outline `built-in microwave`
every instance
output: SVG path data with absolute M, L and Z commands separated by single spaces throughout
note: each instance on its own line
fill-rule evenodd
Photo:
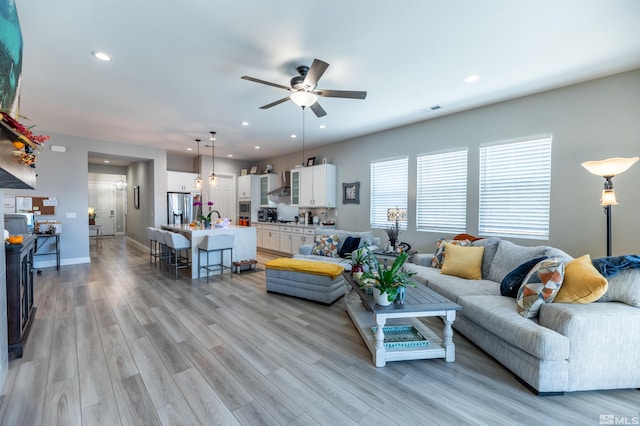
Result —
M 250 216 L 251 212 L 251 202 L 249 201 L 239 201 L 239 215 L 242 216 Z
M 238 214 L 238 226 L 250 226 L 251 218 L 251 201 L 239 201 Z

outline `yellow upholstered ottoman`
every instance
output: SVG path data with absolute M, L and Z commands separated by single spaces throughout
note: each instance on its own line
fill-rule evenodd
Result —
M 332 303 L 339 298 L 344 295 L 344 289 L 345 281 L 342 275 L 343 267 L 330 263 L 288 258 L 278 258 L 266 263 L 266 287 L 268 292 L 278 293 L 306 299 L 328 304 Z

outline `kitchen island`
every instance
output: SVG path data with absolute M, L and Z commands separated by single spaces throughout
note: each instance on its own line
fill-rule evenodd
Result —
M 191 241 L 191 255 L 192 263 L 191 274 L 192 278 L 198 278 L 198 246 L 206 235 L 235 234 L 235 239 L 233 249 L 233 258 L 229 260 L 230 252 L 226 251 L 224 257 L 224 264 L 231 266 L 231 261 L 239 261 L 243 260 L 256 259 L 256 229 L 252 227 L 241 226 L 213 227 L 210 229 L 198 229 L 192 228 L 187 224 L 182 224 L 178 225 L 162 225 L 161 228 L 168 231 L 177 232 L 183 235 Z M 219 254 L 213 253 L 209 255 L 211 263 L 216 263 L 219 259 Z M 206 264 L 206 253 L 202 253 L 201 264 Z M 202 269 L 201 276 L 205 278 L 207 271 Z M 212 275 L 219 274 L 219 271 L 214 271 L 209 273 Z

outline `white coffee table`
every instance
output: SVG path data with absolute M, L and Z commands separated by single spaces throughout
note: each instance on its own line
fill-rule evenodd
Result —
M 394 303 L 385 307 L 376 305 L 372 295 L 367 294 L 359 285 L 349 272 L 344 272 L 345 280 L 345 308 L 373 357 L 373 361 L 376 367 L 384 367 L 388 361 L 398 361 L 422 359 L 444 358 L 446 362 L 455 362 L 455 345 L 453 341 L 453 323 L 460 306 L 422 284 L 416 282 L 416 287 L 407 287 L 404 305 Z M 442 318 L 444 325 L 440 336 L 416 318 L 438 316 Z M 385 326 L 389 333 L 401 333 L 405 329 L 410 330 L 406 335 L 416 334 L 417 338 L 399 342 L 385 342 Z

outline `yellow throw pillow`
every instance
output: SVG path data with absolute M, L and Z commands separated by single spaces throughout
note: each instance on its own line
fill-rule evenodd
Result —
M 445 243 L 445 250 L 446 255 L 441 270 L 442 274 L 457 276 L 463 278 L 477 280 L 482 279 L 482 273 L 481 271 L 484 247 L 466 247 Z
M 608 282 L 606 278 L 600 274 L 591 261 L 590 255 L 587 254 L 573 260 L 565 266 L 565 276 L 562 285 L 553 302 L 558 303 L 573 303 L 584 304 L 593 302 L 601 298 L 607 290 L 608 286 Z

